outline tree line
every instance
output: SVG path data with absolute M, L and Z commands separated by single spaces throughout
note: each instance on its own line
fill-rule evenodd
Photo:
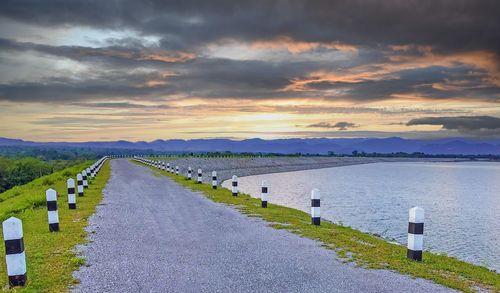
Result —
M 15 158 L 1 157 L 0 155 L 0 193 L 1 193 L 15 186 L 25 184 L 35 179 L 69 167 L 79 162 L 75 160 L 59 160 L 45 161 L 41 159 L 32 157 Z

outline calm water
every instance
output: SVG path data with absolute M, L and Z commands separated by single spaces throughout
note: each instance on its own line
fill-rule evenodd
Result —
M 318 187 L 321 192 L 321 214 L 323 218 L 368 232 L 376 233 L 406 245 L 407 238 L 408 209 L 417 205 L 425 209 L 424 248 L 430 250 L 445 253 L 473 263 L 481 264 L 500 271 L 500 164 L 485 162 L 465 162 L 463 163 L 381 163 L 260 175 L 239 178 L 240 190 L 260 199 L 261 180 L 266 179 L 269 185 L 269 202 L 296 208 L 308 212 L 310 211 L 310 190 Z M 226 181 L 222 186 L 229 187 L 230 182 Z

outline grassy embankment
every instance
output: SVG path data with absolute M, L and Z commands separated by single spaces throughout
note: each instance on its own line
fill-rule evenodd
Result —
M 102 199 L 102 191 L 110 175 L 109 162 L 105 163 L 98 175 L 85 191 L 84 197 L 77 197 L 77 210 L 68 210 L 66 179 L 75 177 L 78 172 L 89 166 L 91 162 L 87 162 L 37 179 L 27 184 L 19 186 L 0 194 L 0 221 L 6 220 L 11 215 L 21 219 L 23 223 L 25 251 L 27 259 L 27 285 L 23 288 L 16 288 L 12 290 L 23 292 L 67 292 L 69 287 L 77 281 L 72 276 L 72 272 L 76 270 L 84 263 L 84 259 L 77 256 L 73 250 L 76 244 L 85 243 L 86 235 L 84 229 L 87 225 L 87 218 L 94 213 L 96 207 Z M 58 205 L 60 225 L 60 232 L 50 233 L 48 228 L 45 192 L 49 187 L 56 190 L 58 194 Z M 8 290 L 8 282 L 4 255 L 0 259 L 0 288 Z M 0 240 L 0 251 L 5 252 L 4 242 Z
M 425 251 L 422 262 L 409 261 L 406 257 L 406 247 L 390 243 L 380 238 L 354 229 L 322 220 L 321 226 L 311 225 L 310 215 L 302 211 L 269 203 L 268 208 L 261 208 L 259 200 L 242 193 L 237 197 L 233 197 L 229 189 L 221 188 L 213 190 L 210 184 L 196 184 L 194 180 L 187 180 L 184 175 L 176 175 L 150 167 L 158 174 L 162 174 L 171 178 L 176 182 L 194 191 L 201 191 L 211 200 L 233 206 L 249 216 L 259 217 L 270 223 L 271 226 L 277 229 L 284 229 L 302 236 L 320 241 L 325 247 L 336 251 L 339 258 L 346 262 L 353 261 L 359 266 L 376 269 L 387 269 L 416 277 L 430 280 L 448 287 L 468 292 L 474 291 L 478 288 L 495 292 L 500 292 L 500 274 L 491 271 L 486 268 L 461 261 L 452 257 Z

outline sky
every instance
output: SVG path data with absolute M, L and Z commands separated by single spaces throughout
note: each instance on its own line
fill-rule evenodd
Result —
M 395 0 L 294 1 L 290 0 L 222 1 L 48 1 L 1 0 L 0 5 L 0 136 L 40 141 L 82 141 L 223 138 L 241 139 L 258 137 L 265 139 L 300 137 L 399 137 L 428 139 L 448 137 L 500 138 L 500 1 L 464 0 L 433 1 Z

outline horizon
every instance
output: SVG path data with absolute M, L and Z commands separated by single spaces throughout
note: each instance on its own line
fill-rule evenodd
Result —
M 148 1 L 139 6 L 133 1 L 98 3 L 71 2 L 63 6 L 51 1 L 41 2 L 0 1 L 0 125 L 0 137 L 20 137 L 24 140 L 44 142 L 53 141 L 79 142 L 92 141 L 151 141 L 157 139 L 224 139 L 349 138 L 371 138 L 396 137 L 427 140 L 443 138 L 500 139 L 500 23 L 496 11 L 500 11 L 500 3 L 496 1 L 438 1 L 424 6 L 418 2 L 394 1 L 368 2 L 347 1 L 215 2 L 190 1 L 182 2 Z
M 21 138 L 6 137 L 0 136 L 0 139 L 15 140 L 20 140 L 24 142 L 43 143 L 93 143 L 116 142 L 124 141 L 125 142 L 137 143 L 142 142 L 151 143 L 157 141 L 180 141 L 203 140 L 228 140 L 238 142 L 238 141 L 253 140 L 273 141 L 276 140 L 320 140 L 324 139 L 331 140 L 362 140 L 379 139 L 377 140 L 392 139 L 412 140 L 421 141 L 440 141 L 444 140 L 448 141 L 459 140 L 474 142 L 495 141 L 500 140 L 500 138 L 494 137 L 440 137 L 418 138 L 407 138 L 398 136 L 376 137 L 292 137 L 268 139 L 257 137 L 251 137 L 238 139 L 225 137 L 199 138 L 158 138 L 150 140 L 128 140 L 124 139 L 108 140 L 77 140 L 73 141 L 65 140 L 33 140 Z

